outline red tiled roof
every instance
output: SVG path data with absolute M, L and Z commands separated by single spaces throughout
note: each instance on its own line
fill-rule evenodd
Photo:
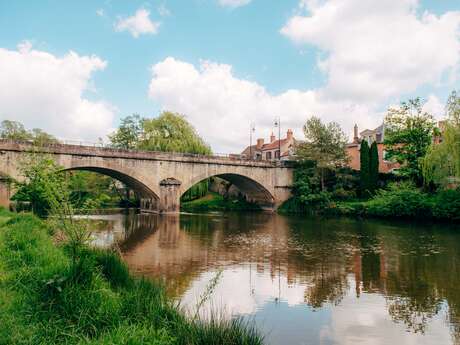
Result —
M 267 150 L 271 150 L 276 149 L 281 145 L 282 145 L 288 141 L 288 139 L 283 139 L 282 138 L 281 143 L 280 142 L 279 144 L 280 140 L 275 140 L 274 142 L 266 144 L 263 145 L 261 150 L 263 151 Z

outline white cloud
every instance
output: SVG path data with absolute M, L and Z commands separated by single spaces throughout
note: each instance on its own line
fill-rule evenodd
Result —
M 138 9 L 134 15 L 126 18 L 119 18 L 115 25 L 115 30 L 120 32 L 123 31 L 129 31 L 134 38 L 138 38 L 142 34 L 157 34 L 160 24 L 161 23 L 152 21 L 149 17 L 150 13 L 148 10 L 140 8 L 142 9 Z
M 98 136 L 104 137 L 111 127 L 115 111 L 115 107 L 104 101 L 91 101 L 84 96 L 85 91 L 89 91 L 93 73 L 104 69 L 108 63 L 96 56 L 80 56 L 76 53 L 71 51 L 61 58 L 43 51 L 34 50 L 29 42 L 19 43 L 17 51 L 0 48 L 0 120 L 7 119 L 21 121 L 28 128 L 41 128 L 59 137 L 71 139 L 78 139 L 95 140 Z
M 320 48 L 327 55 L 318 65 L 327 74 L 328 80 L 325 91 L 331 98 L 349 99 L 360 102 L 380 102 L 388 98 L 415 91 L 419 86 L 439 83 L 445 80 L 453 81 L 457 76 L 460 59 L 460 12 L 450 12 L 437 16 L 427 11 L 421 15 L 417 15 L 418 0 L 397 0 L 375 1 L 349 0 L 302 0 L 300 4 L 301 12 L 305 11 L 308 13 L 294 15 L 280 31 L 297 44 L 311 44 Z
M 170 57 L 152 66 L 152 77 L 148 95 L 165 109 L 183 113 L 217 152 L 240 152 L 249 142 L 249 125 L 253 120 L 257 125 L 256 136 L 267 138 L 272 128 L 273 120 L 277 115 L 281 117 L 283 133 L 290 127 L 298 138 L 302 137 L 301 127 L 307 118 L 312 115 L 320 116 L 326 121 L 334 120 L 339 122 L 347 132 L 351 133 L 355 120 L 362 125 L 376 125 L 375 121 L 371 116 L 371 109 L 348 102 L 337 102 L 326 99 L 321 91 L 315 90 L 300 91 L 296 90 L 288 90 L 280 94 L 272 95 L 262 86 L 254 82 L 238 78 L 233 75 L 231 66 L 203 61 L 199 69 L 191 64 Z
M 427 98 L 427 100 L 423 107 L 423 110 L 431 114 L 437 119 L 439 119 L 439 120 L 443 118 L 445 114 L 445 103 L 441 102 L 438 97 L 432 94 Z
M 219 0 L 219 4 L 224 7 L 229 7 L 234 8 L 244 6 L 249 4 L 252 0 Z
M 96 14 L 101 17 L 103 17 L 105 14 L 103 9 L 101 8 L 100 8 L 96 10 Z
M 348 135 L 356 122 L 362 128 L 376 126 L 381 122 L 388 103 L 397 103 L 423 86 L 448 86 L 457 79 L 460 62 L 460 12 L 448 12 L 439 16 L 426 11 L 421 15 L 417 14 L 418 0 L 388 0 L 377 2 L 363 2 L 359 0 L 301 0 L 298 13 L 291 18 L 280 31 L 298 44 L 311 44 L 322 50 L 318 66 L 326 75 L 325 85 L 320 89 L 302 90 L 293 89 L 277 94 L 271 94 L 262 86 L 254 82 L 236 77 L 229 65 L 203 61 L 199 67 L 170 57 L 152 67 L 152 78 L 148 95 L 165 109 L 184 113 L 216 151 L 237 152 L 248 144 L 249 123 L 254 121 L 258 128 L 256 136 L 268 137 L 274 117 L 281 116 L 284 130 L 292 126 L 297 137 L 302 137 L 301 127 L 308 116 L 318 115 L 325 121 L 337 121 Z M 439 116 L 441 102 L 431 95 L 425 107 Z M 221 0 L 221 5 L 242 4 L 246 1 Z

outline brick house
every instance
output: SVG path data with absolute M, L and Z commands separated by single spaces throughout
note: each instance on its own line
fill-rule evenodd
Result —
M 362 140 L 366 140 L 370 146 L 374 141 L 377 142 L 377 146 L 379 159 L 379 172 L 383 173 L 387 173 L 391 172 L 399 167 L 397 163 L 385 160 L 385 148 L 383 143 L 384 139 L 384 131 L 385 129 L 383 124 L 373 130 L 367 129 L 359 133 L 358 132 L 358 127 L 355 123 L 354 130 L 354 135 L 353 142 L 347 144 L 346 149 L 347 153 L 349 157 L 349 167 L 355 170 L 360 170 L 360 145 Z
M 294 154 L 294 149 L 296 142 L 296 140 L 293 135 L 293 131 L 289 128 L 286 135 L 286 138 L 277 140 L 273 132 L 270 137 L 270 141 L 267 143 L 265 143 L 263 138 L 257 139 L 256 144 L 251 146 L 246 147 L 241 154 L 242 156 L 256 160 L 277 160 L 281 158 L 281 160 L 286 160 Z

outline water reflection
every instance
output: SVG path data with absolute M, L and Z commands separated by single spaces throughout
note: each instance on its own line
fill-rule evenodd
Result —
M 252 316 L 267 335 L 267 343 L 278 344 L 387 344 L 394 341 L 403 344 L 459 344 L 460 286 L 460 235 L 453 228 L 423 225 L 413 225 L 343 219 L 332 220 L 289 218 L 262 213 L 250 214 L 159 216 L 140 214 L 133 214 L 107 220 L 107 231 L 98 232 L 100 241 L 109 244 L 117 241 L 132 273 L 164 279 L 171 295 L 181 299 L 184 305 L 192 309 L 216 272 L 223 271 L 214 293 L 206 306 L 224 307 L 229 314 Z

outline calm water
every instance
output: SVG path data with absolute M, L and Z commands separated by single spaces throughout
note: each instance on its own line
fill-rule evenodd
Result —
M 342 219 L 309 219 L 266 214 L 227 214 L 164 216 L 131 214 L 127 215 L 94 216 L 95 242 L 106 247 L 118 242 L 125 260 L 133 273 L 164 280 L 171 295 L 181 300 L 184 307 L 193 313 L 200 297 L 213 281 L 217 283 L 212 296 L 200 310 L 219 309 L 230 315 L 237 315 L 254 319 L 270 344 L 460 344 L 460 230 L 446 225 L 413 225 L 401 223 Z

